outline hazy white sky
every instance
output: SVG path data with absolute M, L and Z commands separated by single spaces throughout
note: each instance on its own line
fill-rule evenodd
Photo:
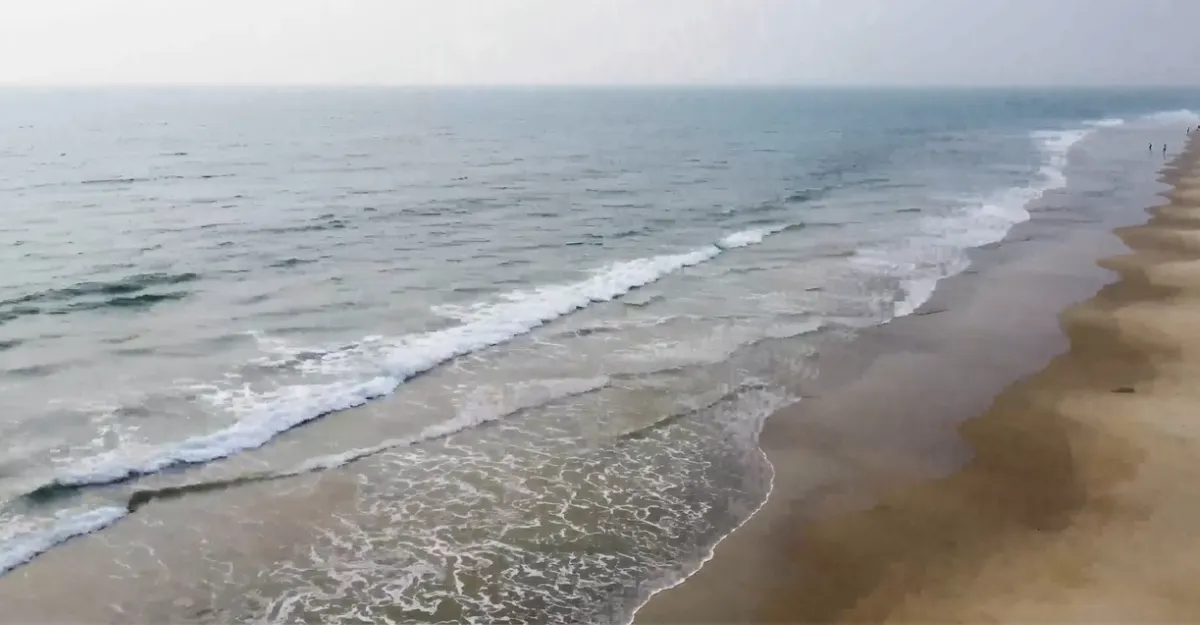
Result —
M 537 84 L 551 83 L 884 84 L 1200 84 L 1200 0 L 5 0 L 0 8 L 0 84 L 168 83 Z

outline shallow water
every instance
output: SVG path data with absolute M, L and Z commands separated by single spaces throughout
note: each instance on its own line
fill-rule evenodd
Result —
M 916 310 L 940 279 L 966 269 L 969 249 L 996 242 L 1035 210 L 1059 219 L 1088 219 L 1077 205 L 1048 196 L 1104 177 L 1119 158 L 1162 159 L 1146 142 L 1182 141 L 1197 94 L 1175 91 L 841 91 L 553 90 L 117 91 L 0 93 L 0 116 L 13 128 L 0 139 L 0 260 L 0 498 L 0 572 L 10 571 L 79 533 L 107 528 L 68 547 L 120 569 L 109 576 L 123 610 L 161 618 L 446 621 L 620 621 L 651 592 L 684 574 L 764 499 L 771 474 L 755 444 L 761 418 L 802 394 L 822 344 Z M 227 541 L 252 534 L 263 552 L 231 551 Z

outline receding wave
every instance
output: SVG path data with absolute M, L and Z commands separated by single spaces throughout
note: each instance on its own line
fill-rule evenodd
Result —
M 431 425 L 411 436 L 383 441 L 379 444 L 338 454 L 313 458 L 287 471 L 253 473 L 222 480 L 217 480 L 135 491 L 128 499 L 124 507 L 108 506 L 81 512 L 60 513 L 48 527 L 19 534 L 0 544 L 0 576 L 30 561 L 39 555 L 66 541 L 107 527 L 151 502 L 174 499 L 189 495 L 216 491 L 336 468 L 393 449 L 445 437 L 555 401 L 596 391 L 608 387 L 609 377 L 560 381 L 545 394 L 533 394 L 525 402 L 492 413 L 463 413 L 447 421 Z
M 125 509 L 129 514 L 152 502 L 175 499 L 188 495 L 219 491 L 243 485 L 274 480 L 295 475 L 291 473 L 277 473 L 262 472 L 221 480 L 216 480 L 150 489 L 137 490 L 128 498 Z
M 640 307 L 646 307 L 653 303 L 664 299 L 664 295 L 657 293 L 644 293 L 637 295 L 631 294 L 621 298 L 621 302 L 627 306 Z
M 1084 124 L 1083 128 L 1035 131 L 1029 134 L 1042 156 L 1039 176 L 1027 185 L 1000 189 L 985 197 L 970 201 L 958 214 L 948 217 L 931 217 L 923 221 L 924 229 L 931 238 L 911 241 L 906 249 L 856 249 L 854 257 L 856 263 L 872 272 L 892 276 L 901 281 L 901 292 L 892 305 L 892 317 L 900 317 L 912 314 L 931 298 L 939 281 L 965 270 L 971 264 L 964 251 L 1001 241 L 1015 225 L 1030 220 L 1029 204 L 1051 190 L 1067 185 L 1066 171 L 1070 153 L 1078 143 L 1102 128 L 1120 126 L 1124 120 L 1111 119 Z
M 678 412 L 664 415 L 653 421 L 633 429 L 621 433 L 616 436 L 619 444 L 645 437 L 656 431 L 688 417 L 698 414 L 723 403 L 737 399 L 743 393 L 755 390 L 768 390 L 770 386 L 757 382 L 750 382 L 737 387 L 707 403 Z
M 177 498 L 189 495 L 223 490 L 248 484 L 269 481 L 337 468 L 390 450 L 441 439 L 472 428 L 515 416 L 525 411 L 568 398 L 590 393 L 606 388 L 611 381 L 607 377 L 555 380 L 555 385 L 542 394 L 530 394 L 525 400 L 505 408 L 489 412 L 467 412 L 445 421 L 433 424 L 410 436 L 385 440 L 376 445 L 309 459 L 288 470 L 252 473 L 222 480 L 215 480 L 160 488 L 137 490 L 128 499 L 126 507 L 129 512 L 134 512 L 150 502 Z
M 59 514 L 48 527 L 20 534 L 0 544 L 0 576 L 30 561 L 39 555 L 73 538 L 94 532 L 109 526 L 128 514 L 126 507 L 108 506 L 81 512 Z
M 140 457 L 132 457 L 121 448 L 84 460 L 69 467 L 32 492 L 31 496 L 44 496 L 59 490 L 121 482 L 176 466 L 205 463 L 265 445 L 280 434 L 321 417 L 388 395 L 409 379 L 457 357 L 503 343 L 596 302 L 606 302 L 686 268 L 704 263 L 731 249 L 753 245 L 787 226 L 775 226 L 731 234 L 715 243 L 686 252 L 618 262 L 594 271 L 585 280 L 510 293 L 494 302 L 485 302 L 453 313 L 461 323 L 448 328 L 373 342 L 369 353 L 361 348 L 341 356 L 362 358 L 376 373 L 317 384 L 291 386 L 238 397 L 244 408 L 238 421 L 220 430 L 159 447 Z
M 287 470 L 258 472 L 236 476 L 231 478 L 156 488 L 136 490 L 126 501 L 126 510 L 131 513 L 152 502 L 179 498 L 189 495 L 220 491 L 255 483 L 267 482 L 336 468 L 392 450 L 441 439 L 473 428 L 516 416 L 529 410 L 549 405 L 557 401 L 588 394 L 608 388 L 614 379 L 630 379 L 642 374 L 620 374 L 609 377 L 558 380 L 542 394 L 531 394 L 511 406 L 491 412 L 461 413 L 449 420 L 433 424 L 410 436 L 389 439 L 375 445 L 309 459 Z M 616 435 L 618 443 L 643 437 L 656 430 L 725 402 L 737 399 L 740 395 L 749 391 L 769 389 L 765 383 L 750 382 L 741 385 L 707 403 L 676 413 L 666 415 L 642 426 Z M 44 501 L 69 491 L 59 490 L 55 491 L 43 490 L 37 500 Z M 686 366 L 666 369 L 659 372 L 687 370 Z M 821 328 L 817 325 L 799 334 L 806 334 Z M 771 339 L 764 338 L 747 344 L 754 345 Z

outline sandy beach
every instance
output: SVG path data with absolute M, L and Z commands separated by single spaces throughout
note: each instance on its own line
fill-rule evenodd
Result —
M 638 622 L 1007 622 L 1188 621 L 1200 613 L 1200 598 L 1191 590 L 1200 568 L 1200 542 L 1193 538 L 1200 508 L 1188 489 L 1199 477 L 1200 430 L 1191 423 L 1200 404 L 1200 389 L 1192 381 L 1200 363 L 1200 158 L 1194 142 L 1163 174 L 1174 189 L 1145 225 L 1118 228 L 1114 238 L 1078 241 L 980 277 L 988 289 L 957 295 L 951 280 L 938 296 L 960 304 L 942 311 L 936 298 L 921 314 L 883 327 L 864 339 L 889 349 L 846 382 L 771 417 L 762 435 L 763 448 L 776 469 L 774 491 L 761 512 L 717 548 L 714 559 L 688 581 L 655 597 L 638 615 Z

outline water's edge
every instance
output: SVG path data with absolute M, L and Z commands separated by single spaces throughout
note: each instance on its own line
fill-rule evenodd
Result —
M 961 272 L 939 279 L 925 302 L 905 315 L 897 316 L 878 326 L 862 330 L 845 346 L 843 355 L 865 349 L 871 353 L 867 359 L 849 356 L 850 363 L 831 362 L 832 373 L 827 373 L 823 367 L 816 377 L 822 395 L 832 394 L 861 377 L 873 363 L 883 357 L 904 353 L 905 348 L 885 339 L 897 323 L 905 326 L 903 335 L 945 335 L 943 324 L 938 318 L 944 313 L 959 314 L 971 304 L 985 287 L 1002 283 L 1019 284 L 1031 277 L 1015 270 L 1010 276 L 1006 269 L 1025 261 L 1021 258 L 1031 245 L 1035 251 L 1048 252 L 1064 242 L 1053 238 L 1040 239 L 1037 233 L 1045 227 L 1045 216 L 1040 216 L 1035 208 L 1057 189 L 1048 189 L 1029 203 L 1031 219 L 1013 226 L 1000 241 L 968 250 L 970 265 Z M 1089 268 L 1074 271 L 1075 290 L 1051 291 L 1037 301 L 1037 308 L 1047 320 L 1052 316 L 1056 328 L 1058 312 L 1075 302 L 1082 301 L 1104 286 L 1118 280 L 1117 274 L 1100 267 L 1096 262 L 1126 248 L 1111 232 L 1116 228 L 1142 223 L 1157 199 L 1171 189 L 1164 181 L 1181 150 L 1170 150 L 1172 160 L 1155 174 L 1151 192 L 1143 193 L 1129 205 L 1122 204 L 1122 214 L 1099 225 L 1089 225 L 1082 228 L 1080 241 L 1069 241 L 1069 251 L 1058 253 L 1076 262 L 1084 261 Z M 759 451 L 770 470 L 769 488 L 765 498 L 751 514 L 714 544 L 687 573 L 653 591 L 634 610 L 624 625 L 643 621 L 639 614 L 668 591 L 675 591 L 692 598 L 689 585 L 703 570 L 724 565 L 716 551 L 760 516 L 766 507 L 779 499 L 777 468 L 759 441 Z M 1065 350 L 1065 338 L 1058 332 L 1062 344 L 1042 354 L 1033 355 L 1026 359 L 1015 378 L 1000 385 L 1001 389 L 1020 378 L 1037 373 L 1059 351 Z M 763 420 L 759 436 L 774 422 L 796 418 L 811 407 L 802 399 L 790 403 L 773 412 Z M 957 471 L 971 458 L 961 455 L 941 469 L 943 475 Z M 944 436 L 958 438 L 953 429 L 974 415 L 960 413 Z M 856 506 L 869 506 L 884 494 L 878 492 L 867 501 L 858 501 Z M 671 614 L 672 603 L 654 614 Z M 681 613 L 679 621 L 669 617 L 668 622 L 688 622 Z M 706 586 L 695 590 L 697 594 L 712 590 Z M 1125 181 L 1130 187 L 1139 185 L 1138 181 Z

